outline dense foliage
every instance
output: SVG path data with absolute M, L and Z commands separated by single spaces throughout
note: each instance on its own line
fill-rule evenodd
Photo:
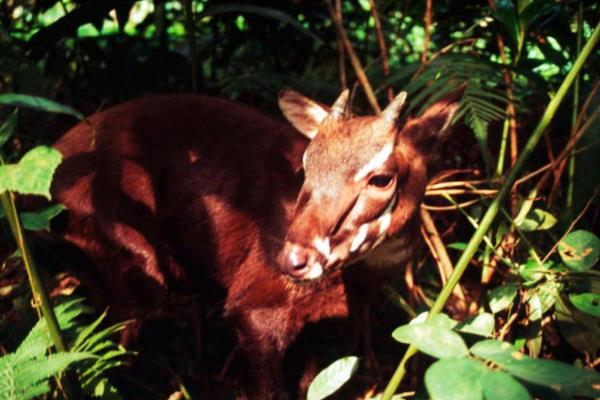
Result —
M 373 313 L 374 347 L 380 366 L 380 375 L 365 370 L 356 357 L 343 357 L 321 373 L 310 388 L 308 398 L 319 399 L 331 395 L 358 370 L 363 376 L 345 387 L 339 398 L 389 398 L 397 391 L 407 398 L 422 397 L 474 399 L 600 397 L 600 310 L 598 215 L 600 182 L 600 165 L 597 155 L 600 136 L 600 49 L 597 45 L 600 6 L 594 1 L 492 0 L 488 2 L 340 0 L 276 2 L 263 1 L 171 0 L 35 0 L 24 2 L 7 0 L 0 5 L 0 142 L 4 166 L 0 166 L 0 188 L 6 224 L 2 227 L 0 282 L 0 376 L 0 398 L 15 398 L 28 393 L 61 396 L 80 387 L 91 395 L 114 398 L 134 393 L 163 398 L 173 392 L 184 398 L 211 388 L 214 398 L 232 394 L 238 366 L 229 367 L 233 336 L 211 309 L 206 311 L 205 365 L 197 365 L 191 326 L 179 323 L 139 352 L 168 378 L 159 385 L 156 371 L 124 371 L 114 386 L 107 369 L 121 365 L 125 356 L 136 358 L 106 338 L 123 327 L 119 325 L 95 332 L 103 317 L 90 324 L 71 311 L 65 326 L 65 309 L 84 310 L 79 303 L 62 303 L 55 318 L 50 302 L 73 291 L 74 285 L 64 266 L 45 254 L 35 264 L 22 230 L 45 231 L 61 206 L 18 216 L 12 192 L 45 196 L 61 156 L 47 146 L 78 118 L 121 101 L 150 93 L 199 92 L 234 98 L 276 115 L 277 91 L 288 86 L 327 103 L 346 87 L 353 88 L 353 112 L 374 113 L 397 91 L 407 90 L 410 104 L 404 112 L 415 114 L 449 92 L 467 85 L 453 134 L 439 149 L 422 213 L 424 249 L 406 269 L 405 279 L 387 287 Z M 46 321 L 33 327 L 31 304 Z M 75 375 L 47 379 L 71 365 Z M 29 346 L 44 328 L 45 345 Z M 330 360 L 349 355 L 332 350 Z

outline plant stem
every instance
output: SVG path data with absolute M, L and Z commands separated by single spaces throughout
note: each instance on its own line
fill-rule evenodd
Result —
M 575 148 L 571 152 L 569 159 L 568 172 L 568 180 L 566 206 L 567 210 L 571 209 L 573 205 L 575 165 Z M 578 118 L 580 86 L 580 80 L 578 75 L 575 79 L 573 91 L 572 127 L 572 134 L 575 134 L 575 128 Z M 577 29 L 576 54 L 580 53 L 583 31 L 583 3 L 580 1 L 578 13 Z
M 567 75 L 554 97 L 550 101 L 536 128 L 525 145 L 515 164 L 508 174 L 498 193 L 490 205 L 482 219 L 479 227 L 473 235 L 455 266 L 455 269 L 437 298 L 429 313 L 428 319 L 441 311 L 478 248 L 500 209 L 503 202 L 526 161 L 532 153 L 542 136 L 544 131 L 552 120 L 558 108 L 592 50 L 600 38 L 600 21 L 595 28 L 592 35 L 578 56 L 571 70 Z M 383 393 L 382 400 L 390 400 L 405 374 L 405 365 L 409 358 L 418 351 L 411 345 L 407 350 L 403 358 Z

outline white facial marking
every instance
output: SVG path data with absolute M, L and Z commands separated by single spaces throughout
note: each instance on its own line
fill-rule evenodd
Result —
M 391 223 L 391 219 L 392 217 L 391 212 L 387 212 L 378 218 L 379 225 L 379 229 L 378 236 L 382 236 L 386 232 L 389 227 Z
M 321 264 L 317 262 L 315 262 L 310 269 L 310 271 L 305 275 L 305 279 L 308 279 L 312 280 L 320 277 L 323 273 L 323 268 Z
M 360 227 L 357 234 L 352 241 L 350 248 L 350 252 L 352 252 L 356 251 L 366 238 L 369 226 L 368 224 L 364 224 L 360 226 Z
M 305 151 L 303 154 L 302 160 L 303 168 L 306 169 L 306 164 L 307 156 Z
M 365 165 L 358 171 L 354 177 L 354 182 L 358 182 L 369 174 L 373 170 L 382 166 L 389 157 L 393 150 L 393 144 L 388 143 Z
M 313 243 L 315 247 L 321 254 L 327 258 L 330 256 L 330 252 L 331 252 L 329 239 L 328 237 L 324 238 L 319 237 L 317 236 L 313 242 Z

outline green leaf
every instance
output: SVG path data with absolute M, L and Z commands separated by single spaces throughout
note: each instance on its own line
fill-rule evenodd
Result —
M 569 299 L 574 306 L 581 311 L 585 313 L 596 317 L 600 317 L 600 294 L 596 293 L 579 293 L 575 294 L 570 294 Z
M 484 378 L 489 370 L 481 363 L 470 358 L 447 358 L 439 360 L 429 367 L 425 374 L 425 385 L 428 392 L 433 400 L 482 400 L 483 396 L 482 387 Z
M 0 165 L 0 192 L 11 191 L 26 194 L 42 195 L 49 199 L 52 198 L 49 191 L 54 172 L 62 159 L 62 155 L 55 149 L 45 146 L 38 146 L 26 153 L 20 161 L 16 164 Z
M 560 6 L 548 0 L 536 0 L 532 1 L 526 1 L 527 5 L 523 5 L 519 4 L 519 23 L 522 30 L 527 30 L 531 28 L 541 20 L 547 20 L 559 12 Z
M 59 113 L 71 115 L 80 120 L 84 120 L 84 115 L 71 107 L 53 101 L 42 97 L 21 94 L 9 93 L 4 94 L 0 94 L 0 104 L 17 107 L 24 107 L 48 112 L 55 113 Z
M 518 223 L 515 221 L 516 226 L 520 229 L 524 231 L 528 231 L 545 230 L 552 228 L 556 224 L 557 220 L 553 215 L 546 211 L 539 209 L 532 209 L 526 216 L 523 220 Z
M 0 127 L 0 148 L 2 148 L 7 141 L 12 137 L 16 128 L 18 120 L 18 110 L 14 110 L 13 112 L 7 119 Z
M 578 395 L 594 397 L 600 396 L 600 374 L 593 371 L 580 369 L 567 364 L 552 360 L 540 359 L 533 359 L 520 352 L 510 343 L 493 340 L 487 340 L 476 343 L 471 349 L 471 353 L 483 359 L 494 363 L 507 372 L 520 379 L 537 385 L 549 387 L 554 391 L 568 395 Z
M 412 324 L 401 326 L 393 331 L 392 337 L 399 342 L 412 344 L 422 352 L 437 358 L 462 357 L 468 355 L 468 350 L 463 340 L 457 333 L 431 322 Z
M 337 360 L 320 372 L 311 383 L 308 390 L 307 400 L 321 400 L 332 394 L 340 388 L 344 383 L 348 381 L 358 368 L 359 361 L 358 357 L 350 356 Z
M 486 400 L 503 400 L 507 399 L 514 400 L 523 400 L 532 399 L 526 388 L 518 381 L 508 374 L 501 371 L 491 371 L 485 375 L 485 379 L 483 381 L 483 392 Z
M 22 223 L 24 228 L 30 230 L 43 230 L 48 231 L 50 228 L 50 224 L 51 220 L 67 208 L 61 204 L 56 204 L 37 212 L 24 212 L 20 214 Z
M 447 245 L 447 248 L 449 248 L 462 251 L 466 249 L 466 243 L 462 242 L 455 242 Z
M 502 286 L 496 288 L 490 291 L 488 295 L 489 301 L 489 305 L 491 310 L 494 314 L 506 309 L 511 306 L 517 294 L 517 289 L 516 285 L 512 283 L 509 283 Z
M 548 280 L 540 285 L 536 287 L 535 291 L 539 297 L 541 303 L 542 309 L 542 313 L 546 312 L 555 304 L 556 300 L 560 295 L 560 291 L 562 287 L 562 285 L 553 280 Z
M 521 264 L 518 270 L 519 274 L 524 280 L 527 285 L 532 285 L 541 280 L 544 276 L 548 268 L 544 265 L 540 265 L 538 261 L 534 259 L 529 259 L 525 264 Z
M 558 243 L 558 247 L 559 253 L 564 263 L 572 270 L 578 272 L 586 271 L 592 268 L 598 260 L 600 253 L 600 239 L 589 231 L 579 230 L 571 233 Z
M 542 306 L 541 301 L 539 297 L 536 293 L 532 293 L 529 297 L 527 301 L 529 308 L 528 316 L 527 316 L 529 320 L 534 321 L 542 319 Z
M 462 322 L 456 325 L 455 329 L 459 331 L 476 335 L 488 337 L 492 335 L 494 328 L 495 324 L 495 320 L 493 315 L 488 313 L 483 312 Z
M 520 33 L 519 27 L 519 23 L 517 15 L 517 12 L 511 0 L 499 0 L 495 2 L 495 7 L 493 15 L 495 18 L 503 24 L 513 44 L 518 46 Z

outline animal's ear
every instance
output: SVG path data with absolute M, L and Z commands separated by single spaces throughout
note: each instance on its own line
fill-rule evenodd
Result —
M 428 147 L 445 133 L 450 125 L 455 114 L 459 107 L 462 98 L 467 86 L 461 86 L 460 88 L 434 103 L 425 110 L 421 116 L 409 119 L 402 129 L 400 135 L 404 138 L 408 138 L 421 146 Z
M 311 140 L 315 137 L 321 124 L 329 114 L 329 109 L 306 97 L 292 90 L 280 91 L 278 102 L 280 108 L 284 115 L 295 128 Z
M 347 90 L 343 91 L 331 108 L 324 106 L 294 91 L 288 90 L 280 92 L 279 98 L 279 106 L 282 112 L 292 125 L 308 138 L 312 139 L 317 135 L 320 125 L 324 122 L 327 117 L 337 120 L 342 118 L 347 104 L 349 91 Z

